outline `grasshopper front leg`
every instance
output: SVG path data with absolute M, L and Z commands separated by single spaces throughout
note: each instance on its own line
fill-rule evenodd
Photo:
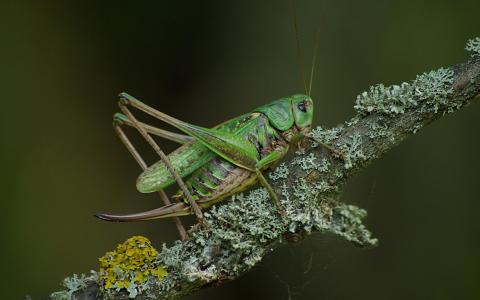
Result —
M 260 182 L 268 191 L 278 208 L 281 215 L 285 214 L 284 210 L 277 195 L 260 170 L 281 158 L 288 152 L 288 145 L 287 147 L 276 150 L 273 151 L 256 163 L 256 173 L 258 178 Z

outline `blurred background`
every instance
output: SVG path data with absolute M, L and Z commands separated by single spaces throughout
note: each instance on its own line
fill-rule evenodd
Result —
M 7 1 L 1 3 L 0 87 L 2 95 L 0 115 L 1 167 L 1 299 L 20 299 L 26 295 L 39 299 L 60 288 L 60 282 L 65 276 L 98 268 L 97 258 L 131 235 L 146 235 L 159 247 L 176 239 L 175 228 L 170 220 L 130 224 L 105 223 L 91 216 L 98 211 L 135 212 L 158 207 L 161 201 L 154 195 L 142 195 L 135 190 L 135 180 L 140 170 L 112 130 L 111 117 L 117 110 L 117 93 L 126 91 L 168 114 L 198 125 L 211 126 L 275 99 L 303 91 L 295 48 L 292 11 L 289 1 L 247 1 Z M 259 266 L 237 281 L 191 295 L 188 299 L 242 299 L 255 297 L 267 299 L 480 299 L 480 208 L 478 192 L 480 103 L 474 104 L 435 123 L 403 143 L 350 182 L 344 196 L 345 201 L 367 209 L 369 214 L 366 224 L 380 240 L 379 248 L 365 251 L 335 237 L 315 234 L 299 244 L 285 246 L 267 257 Z M 317 125 L 333 126 L 351 117 L 355 96 L 375 83 L 391 84 L 414 79 L 416 74 L 464 61 L 468 54 L 463 50 L 466 40 L 480 35 L 478 0 L 437 1 L 329 1 L 295 0 L 305 68 L 309 68 L 317 27 L 320 32 L 317 73 L 313 85 Z M 129 131 L 149 162 L 155 161 L 155 155 L 134 132 Z M 164 141 L 165 149 L 172 150 L 176 145 Z

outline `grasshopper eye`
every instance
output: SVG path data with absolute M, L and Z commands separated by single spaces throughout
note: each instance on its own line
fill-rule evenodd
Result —
M 305 112 L 306 112 L 306 109 L 305 102 L 299 102 L 297 106 L 300 111 Z

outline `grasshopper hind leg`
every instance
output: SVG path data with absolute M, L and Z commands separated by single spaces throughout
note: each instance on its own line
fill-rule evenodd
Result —
M 121 127 L 124 123 L 119 120 L 118 114 L 114 116 L 114 123 L 113 121 L 114 130 L 117 134 L 124 145 L 143 170 L 147 169 L 147 165 L 144 160 L 133 145 Z M 181 240 L 186 240 L 188 236 L 184 227 L 181 221 L 178 217 L 174 217 L 174 221 L 177 229 L 179 233 Z M 160 190 L 158 193 L 163 202 L 168 207 L 171 203 L 168 197 L 164 191 Z M 105 220 L 110 220 L 101 217 L 101 214 L 96 216 Z M 111 220 L 115 219 L 110 219 Z
M 184 144 L 188 142 L 193 140 L 195 138 L 189 137 L 191 136 L 176 133 L 161 129 L 141 122 L 137 123 L 142 127 L 149 133 L 165 139 L 170 140 L 179 144 Z M 135 127 L 132 121 L 125 115 L 117 112 L 114 116 L 114 124 L 121 125 L 126 125 L 131 127 Z
M 187 187 L 185 183 L 181 177 L 176 171 L 167 156 L 151 136 L 145 128 L 143 128 L 134 116 L 130 111 L 127 106 L 131 105 L 131 99 L 127 98 L 128 94 L 122 93 L 120 96 L 119 106 L 121 111 L 122 111 L 132 124 L 156 152 L 172 175 L 187 199 L 197 219 L 200 224 L 204 224 L 204 218 L 200 208 L 198 204 L 193 200 L 192 196 Z M 142 105 L 152 110 L 154 110 L 146 105 Z M 148 110 L 142 110 L 144 111 L 148 113 Z M 135 103 L 139 102 L 137 99 Z

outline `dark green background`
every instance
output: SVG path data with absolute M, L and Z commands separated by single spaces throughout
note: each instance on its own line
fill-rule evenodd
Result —
M 0 299 L 18 299 L 28 294 L 37 299 L 57 289 L 63 277 L 97 268 L 97 258 L 131 235 L 147 235 L 159 247 L 177 237 L 170 220 L 131 224 L 102 223 L 91 215 L 99 211 L 132 212 L 158 207 L 160 203 L 156 196 L 137 194 L 134 184 L 139 169 L 111 130 L 111 116 L 117 109 L 116 94 L 124 90 L 167 113 L 195 124 L 211 126 L 276 98 L 303 91 L 296 59 L 290 1 L 29 1 L 1 2 L 0 88 L 1 94 L 1 237 Z M 269 256 L 254 270 L 235 282 L 194 294 L 190 299 L 245 299 L 259 296 L 264 299 L 366 299 L 480 299 L 480 207 L 478 193 L 480 105 L 476 103 L 444 118 L 406 141 L 353 180 L 347 187 L 344 199 L 369 210 L 368 226 L 380 240 L 379 248 L 365 251 L 337 238 L 315 234 L 301 244 L 285 246 Z M 320 29 L 318 64 L 313 93 L 316 107 L 316 124 L 332 126 L 352 116 L 355 96 L 375 83 L 393 84 L 412 79 L 418 73 L 464 61 L 467 55 L 463 50 L 466 39 L 480 35 L 479 1 L 297 1 L 296 6 L 306 67 L 311 56 L 316 28 Z M 150 162 L 156 159 L 151 150 L 136 137 Z M 175 145 L 164 143 L 167 150 Z

